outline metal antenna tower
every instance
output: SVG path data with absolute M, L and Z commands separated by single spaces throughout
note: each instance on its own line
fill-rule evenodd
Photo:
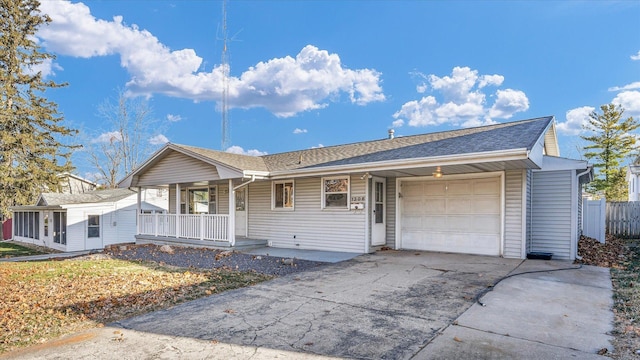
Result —
M 229 59 L 227 49 L 228 34 L 227 33 L 227 0 L 223 0 L 223 21 L 222 25 L 223 39 L 223 48 L 221 58 L 221 65 L 223 73 L 222 86 L 222 106 L 221 110 L 222 114 L 221 125 L 221 150 L 225 151 L 230 145 L 230 134 L 228 114 L 228 104 L 229 82 L 229 76 L 230 70 Z

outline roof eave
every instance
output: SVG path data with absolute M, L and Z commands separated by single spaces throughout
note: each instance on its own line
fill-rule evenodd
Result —
M 57 210 L 66 209 L 61 206 L 57 205 L 38 206 L 36 205 L 27 205 L 25 206 L 15 206 L 9 207 L 9 210 L 14 211 L 32 211 L 51 210 Z
M 278 171 L 271 172 L 270 179 L 278 179 L 319 175 L 327 175 L 343 173 L 349 173 L 361 171 L 375 171 L 396 170 L 427 167 L 430 166 L 443 166 L 503 161 L 528 160 L 529 151 L 525 148 L 516 149 L 464 154 L 458 155 L 449 155 L 408 159 L 389 160 L 376 162 L 320 167 Z

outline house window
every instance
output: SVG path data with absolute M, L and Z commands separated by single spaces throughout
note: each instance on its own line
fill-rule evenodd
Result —
M 48 233 L 49 220 L 49 216 L 48 212 L 44 214 L 44 236 L 47 237 L 49 236 Z
M 348 199 L 349 195 L 349 177 L 342 177 L 322 178 L 322 192 L 323 202 L 322 207 L 332 209 L 348 209 L 349 203 Z
M 100 216 L 98 215 L 88 215 L 87 224 L 87 237 L 90 238 L 99 238 L 100 236 Z
M 240 189 L 235 192 L 235 205 L 236 211 L 245 211 L 246 209 L 246 189 Z
M 288 209 L 293 210 L 294 206 L 294 185 L 293 181 L 279 181 L 273 183 L 272 194 L 272 209 Z
M 180 214 L 186 214 L 186 190 L 181 190 L 180 193 Z

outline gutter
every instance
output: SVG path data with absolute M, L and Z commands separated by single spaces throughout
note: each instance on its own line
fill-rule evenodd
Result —
M 459 155 L 450 155 L 402 160 L 388 160 L 377 162 L 340 165 L 289 170 L 275 171 L 271 173 L 271 179 L 300 177 L 318 174 L 342 173 L 349 172 L 372 171 L 396 170 L 434 166 L 462 165 L 469 164 L 471 160 L 477 160 L 473 163 L 483 163 L 496 161 L 525 160 L 529 159 L 529 150 L 524 148 L 505 151 L 498 151 L 475 153 Z
M 234 192 L 239 189 L 244 187 L 256 181 L 256 175 L 252 175 L 250 180 L 242 183 L 239 185 L 232 188 L 233 192 Z
M 589 177 L 589 182 L 593 179 L 592 174 L 593 167 L 591 165 L 587 165 L 587 169 L 584 172 L 577 174 L 577 177 L 580 184 L 580 178 L 585 175 L 587 174 L 591 175 Z

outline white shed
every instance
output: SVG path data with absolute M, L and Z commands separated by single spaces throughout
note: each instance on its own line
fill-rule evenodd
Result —
M 114 189 L 88 192 L 81 194 L 42 193 L 35 206 L 13 206 L 13 240 L 43 246 L 66 252 L 97 249 L 113 244 L 134 242 L 137 231 L 136 214 L 138 209 L 136 192 L 128 189 Z M 168 194 L 166 190 L 147 189 L 141 193 L 140 213 L 166 212 L 168 204 Z

